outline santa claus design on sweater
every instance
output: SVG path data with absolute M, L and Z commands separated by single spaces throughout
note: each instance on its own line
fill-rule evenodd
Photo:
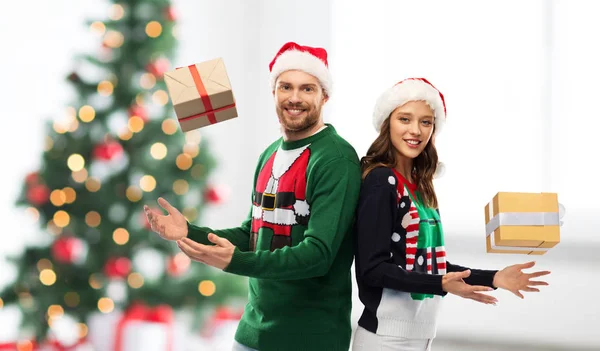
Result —
M 254 194 L 253 206 L 250 249 L 255 251 L 259 229 L 268 228 L 274 232 L 270 247 L 270 251 L 287 246 L 292 246 L 292 227 L 299 224 L 306 225 L 310 215 L 310 206 L 306 200 L 306 172 L 310 155 L 309 144 L 298 149 L 288 150 L 279 149 L 272 154 L 259 173 Z

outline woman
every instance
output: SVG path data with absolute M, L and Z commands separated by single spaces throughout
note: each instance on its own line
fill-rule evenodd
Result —
M 449 293 L 487 304 L 495 304 L 497 300 L 484 292 L 500 288 L 508 290 L 522 298 L 520 291 L 537 292 L 536 285 L 547 285 L 547 282 L 530 280 L 550 273 L 546 271 L 526 274 L 521 269 L 533 267 L 534 262 L 506 267 L 502 270 L 476 270 L 452 264 L 445 259 L 444 238 L 433 181 L 434 174 L 439 171 L 438 156 L 433 141 L 446 119 L 446 108 L 443 95 L 424 78 L 410 78 L 400 82 L 384 92 L 377 102 L 373 118 L 375 128 L 380 133 L 360 162 L 363 179 L 357 212 L 356 268 L 359 296 L 365 307 L 359 321 L 353 344 L 353 350 L 429 350 L 436 333 L 437 317 L 442 297 Z

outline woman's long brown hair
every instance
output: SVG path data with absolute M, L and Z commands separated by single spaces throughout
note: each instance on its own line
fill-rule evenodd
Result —
M 434 145 L 430 140 L 421 154 L 413 160 L 413 181 L 417 186 L 417 191 L 421 194 L 425 206 L 437 209 L 438 203 L 433 184 L 433 176 L 436 170 L 438 162 L 438 155 Z M 362 180 L 375 168 L 382 167 L 394 168 L 396 164 L 395 155 L 396 151 L 391 141 L 390 130 L 390 118 L 387 118 L 382 124 L 379 136 L 377 137 L 368 150 L 366 156 L 362 157 L 361 164 Z

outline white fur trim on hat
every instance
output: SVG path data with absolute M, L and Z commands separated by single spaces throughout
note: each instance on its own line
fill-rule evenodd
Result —
M 445 164 L 442 162 L 438 162 L 436 169 L 436 170 L 434 173 L 434 178 L 440 178 L 444 176 L 446 169 Z
M 271 70 L 270 77 L 270 81 L 271 89 L 274 90 L 276 81 L 280 74 L 289 70 L 296 70 L 303 71 L 314 76 L 319 80 L 322 87 L 328 96 L 331 96 L 332 90 L 332 80 L 330 72 L 327 66 L 322 60 L 307 52 L 296 50 L 290 50 L 283 53 L 278 57 Z
M 396 108 L 410 101 L 424 100 L 434 112 L 435 122 L 435 134 L 438 135 L 446 119 L 444 102 L 438 90 L 431 85 L 419 79 L 407 79 L 395 85 L 384 92 L 379 98 L 376 103 L 373 116 L 373 124 L 377 132 L 379 132 L 382 124 Z

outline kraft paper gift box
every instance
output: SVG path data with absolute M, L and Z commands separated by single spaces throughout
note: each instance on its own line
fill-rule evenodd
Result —
M 179 68 L 165 73 L 164 77 L 168 92 L 181 128 L 185 132 L 228 120 L 238 116 L 232 88 L 222 58 L 215 59 Z
M 537 255 L 542 255 L 560 242 L 560 228 L 561 224 L 559 210 L 559 205 L 557 193 L 532 193 L 510 192 L 499 192 L 494 197 L 485 207 L 486 239 L 487 253 L 503 253 Z

